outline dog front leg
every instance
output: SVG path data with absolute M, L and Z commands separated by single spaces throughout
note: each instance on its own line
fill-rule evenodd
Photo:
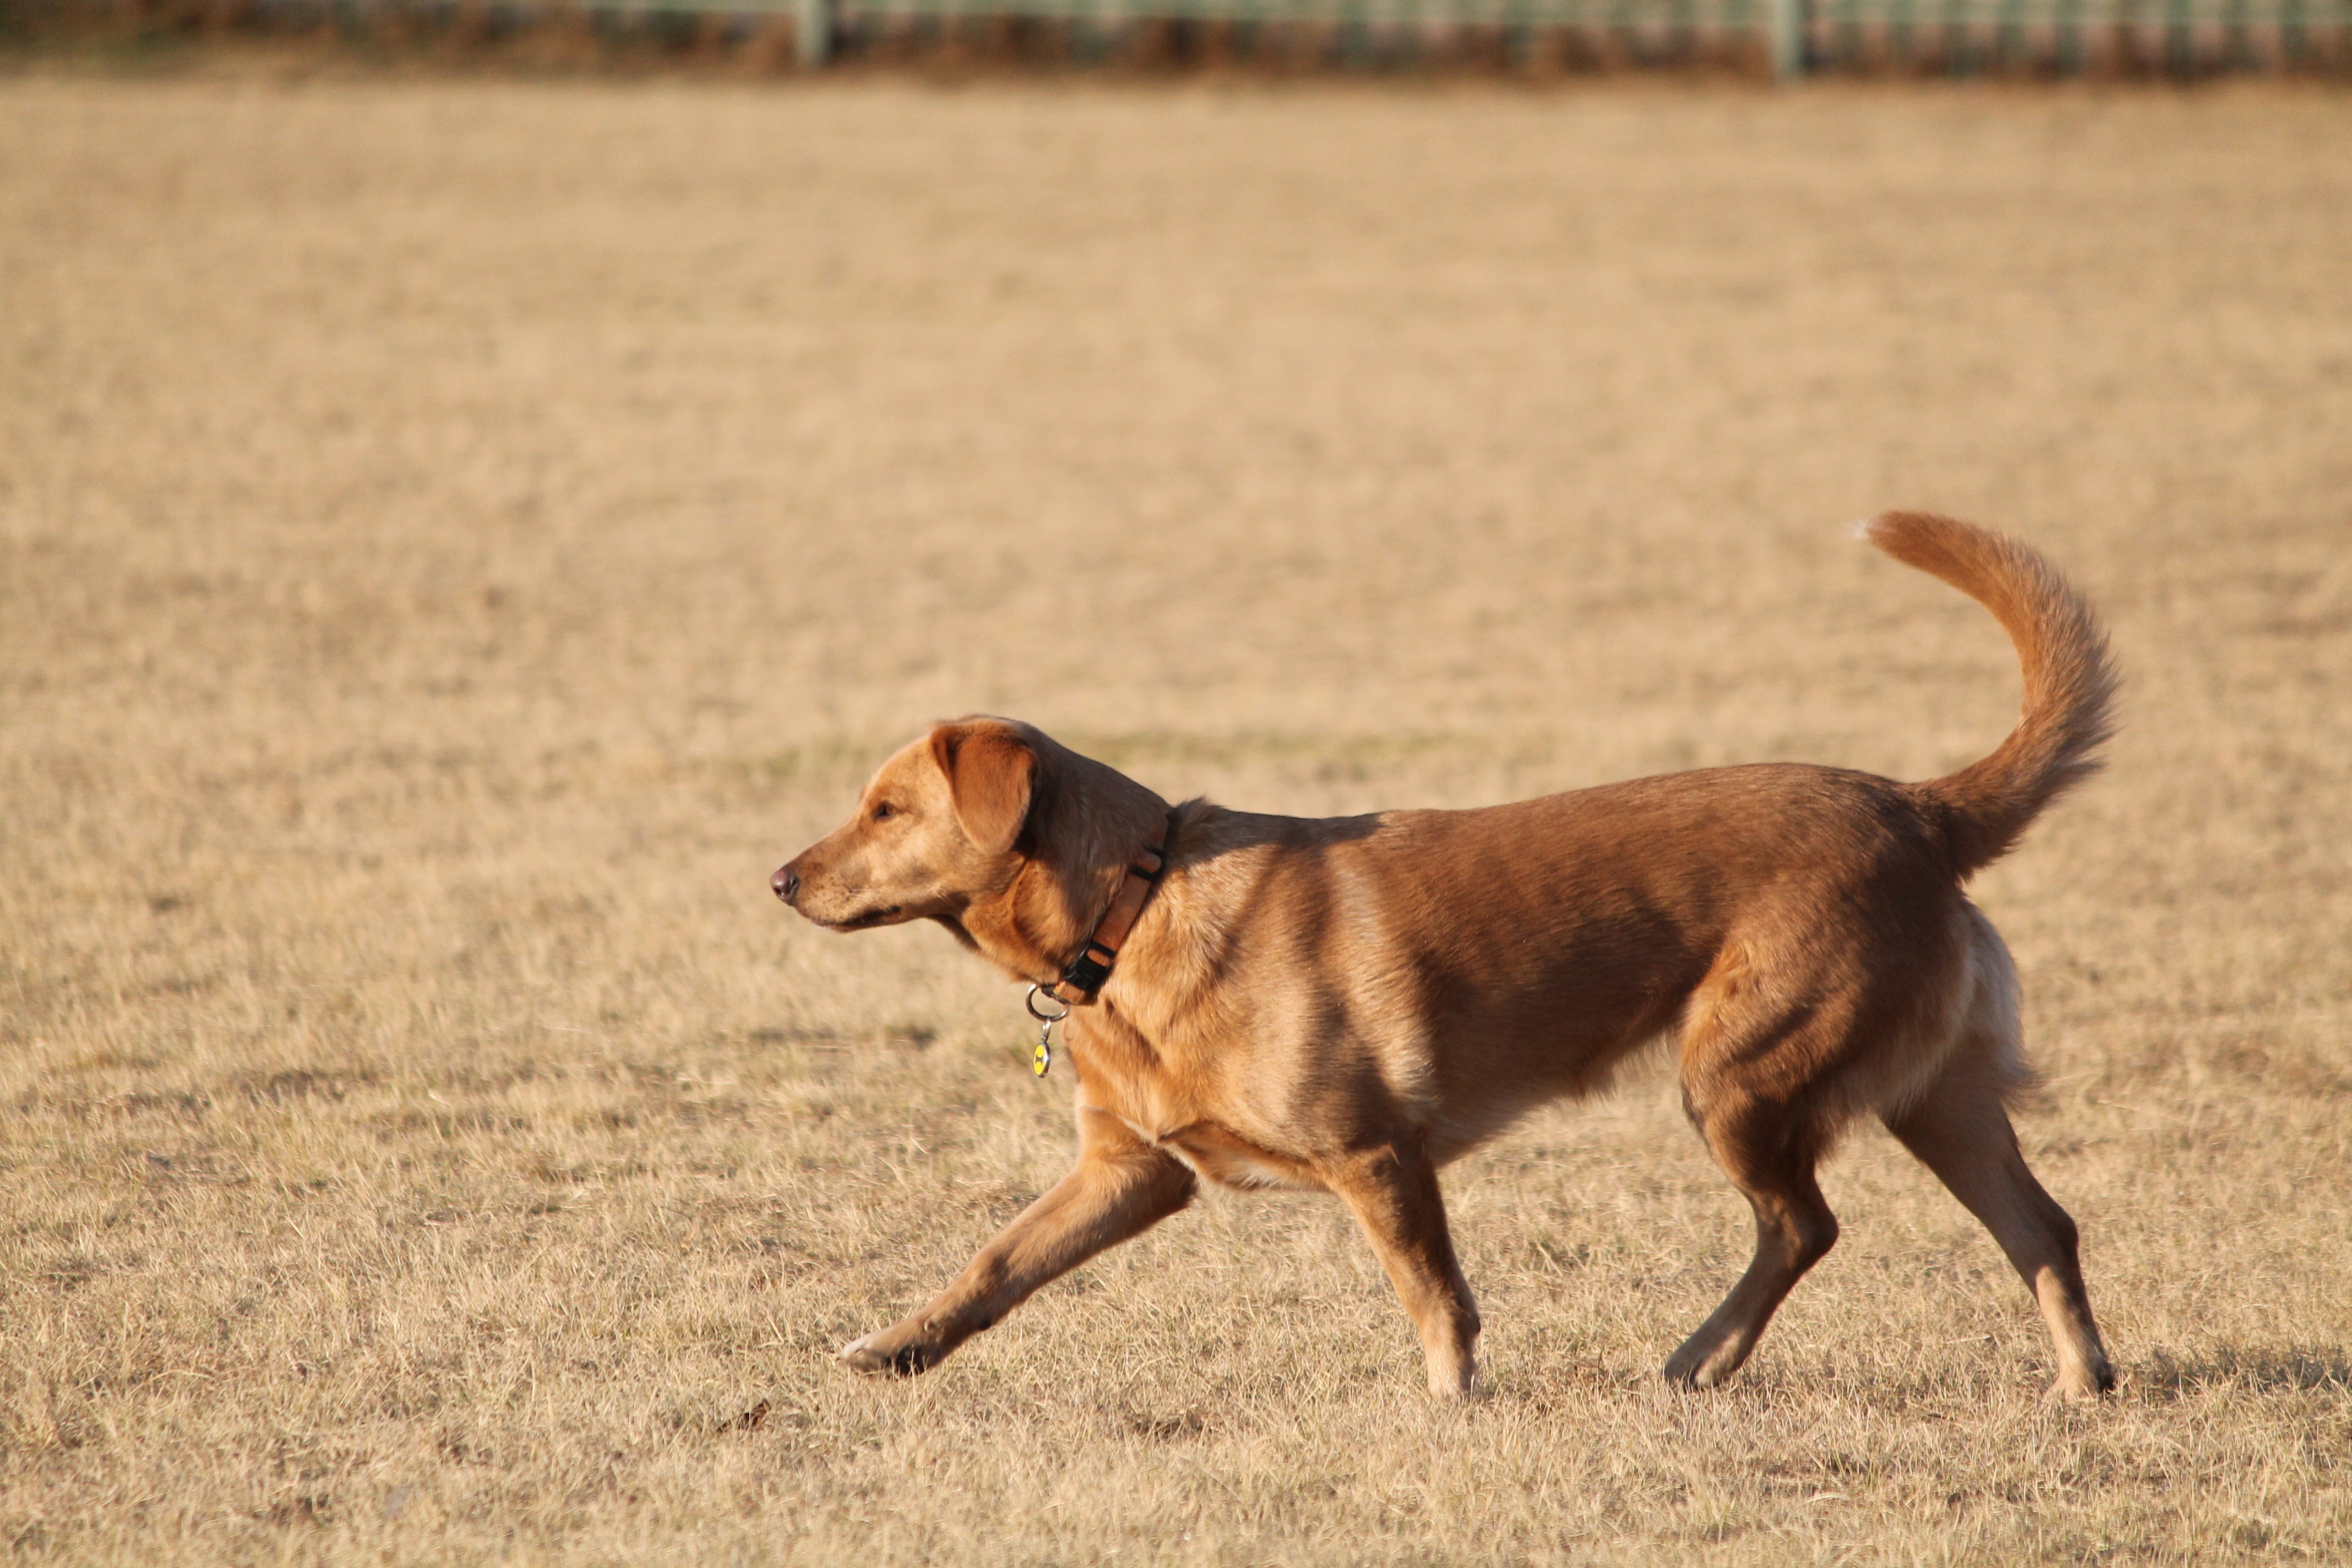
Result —
M 1092 1110 L 1081 1110 L 1081 1152 L 1076 1168 L 989 1242 L 955 1279 L 919 1311 L 844 1347 L 839 1358 L 859 1371 L 911 1374 L 933 1366 L 971 1336 L 992 1326 L 1036 1289 L 1108 1247 L 1132 1237 L 1190 1204 L 1198 1184 L 1192 1170 L 1166 1152 L 1139 1140 L 1114 1119 Z
M 1321 1173 L 1328 1185 L 1344 1200 L 1368 1237 L 1423 1342 L 1431 1392 L 1444 1399 L 1465 1399 L 1472 1392 L 1479 1315 L 1453 1249 L 1434 1167 L 1416 1140 L 1372 1151 Z

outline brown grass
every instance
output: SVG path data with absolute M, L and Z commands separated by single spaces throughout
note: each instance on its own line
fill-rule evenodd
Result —
M 0 94 L 0 1542 L 30 1562 L 2172 1563 L 2352 1554 L 2352 102 L 2300 92 L 1148 90 L 99 80 L 17 77 Z M 2048 1095 L 2025 1133 L 2043 1179 L 2074 1213 L 2124 1389 L 2087 1414 L 2042 1408 L 2046 1342 L 1989 1239 L 1882 1135 L 1861 1136 L 1826 1179 L 1847 1228 L 1730 1392 L 1673 1395 L 1655 1370 L 1745 1258 L 1748 1219 L 1652 1076 L 1612 1101 L 1545 1115 L 1448 1174 L 1458 1235 L 1486 1314 L 1488 1398 L 1458 1415 L 1425 1402 L 1411 1330 L 1335 1204 L 1219 1197 L 1055 1287 L 925 1380 L 861 1382 L 827 1353 L 930 1289 L 1066 1159 L 1068 1081 L 1030 1082 L 1018 997 L 930 929 L 833 940 L 776 907 L 765 874 L 833 819 L 880 752 L 939 713 L 1014 712 L 1175 794 L 1300 812 L 1486 801 L 1692 763 L 1795 756 L 1917 777 L 1981 753 L 2011 720 L 2012 658 L 1981 611 L 1846 538 L 1845 521 L 1895 503 L 1980 517 L 2044 544 L 2101 600 L 2130 680 L 2113 768 L 1980 884 L 2021 961 Z

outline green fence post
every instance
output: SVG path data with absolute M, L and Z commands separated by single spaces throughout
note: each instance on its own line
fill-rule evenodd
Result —
M 1805 0 L 1769 0 L 1767 20 L 1772 71 L 1777 79 L 1789 80 L 1801 77 L 1805 70 Z
M 823 67 L 828 59 L 831 46 L 832 16 L 830 0 L 793 0 L 793 35 L 796 60 L 803 68 L 813 69 Z

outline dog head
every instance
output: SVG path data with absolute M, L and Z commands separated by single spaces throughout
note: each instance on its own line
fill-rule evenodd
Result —
M 992 718 L 940 723 L 887 760 L 863 790 L 848 821 L 781 868 L 771 880 L 776 895 L 809 920 L 844 932 L 924 918 L 956 917 L 975 900 L 1000 889 L 1018 868 L 1020 842 L 1034 800 L 1039 737 L 1025 726 Z
M 1051 980 L 1093 927 L 1138 850 L 1163 841 L 1168 803 L 1113 769 L 1068 751 L 1029 725 L 995 718 L 972 717 L 939 724 L 887 760 L 864 789 L 849 821 L 776 870 L 771 885 L 777 896 L 810 921 L 844 932 L 929 918 L 1020 978 Z

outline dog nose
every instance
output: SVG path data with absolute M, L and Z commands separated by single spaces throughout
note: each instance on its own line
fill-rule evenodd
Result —
M 788 905 L 793 904 L 801 887 L 801 879 L 797 872 L 788 866 L 778 869 L 772 878 L 771 886 L 776 896 Z

